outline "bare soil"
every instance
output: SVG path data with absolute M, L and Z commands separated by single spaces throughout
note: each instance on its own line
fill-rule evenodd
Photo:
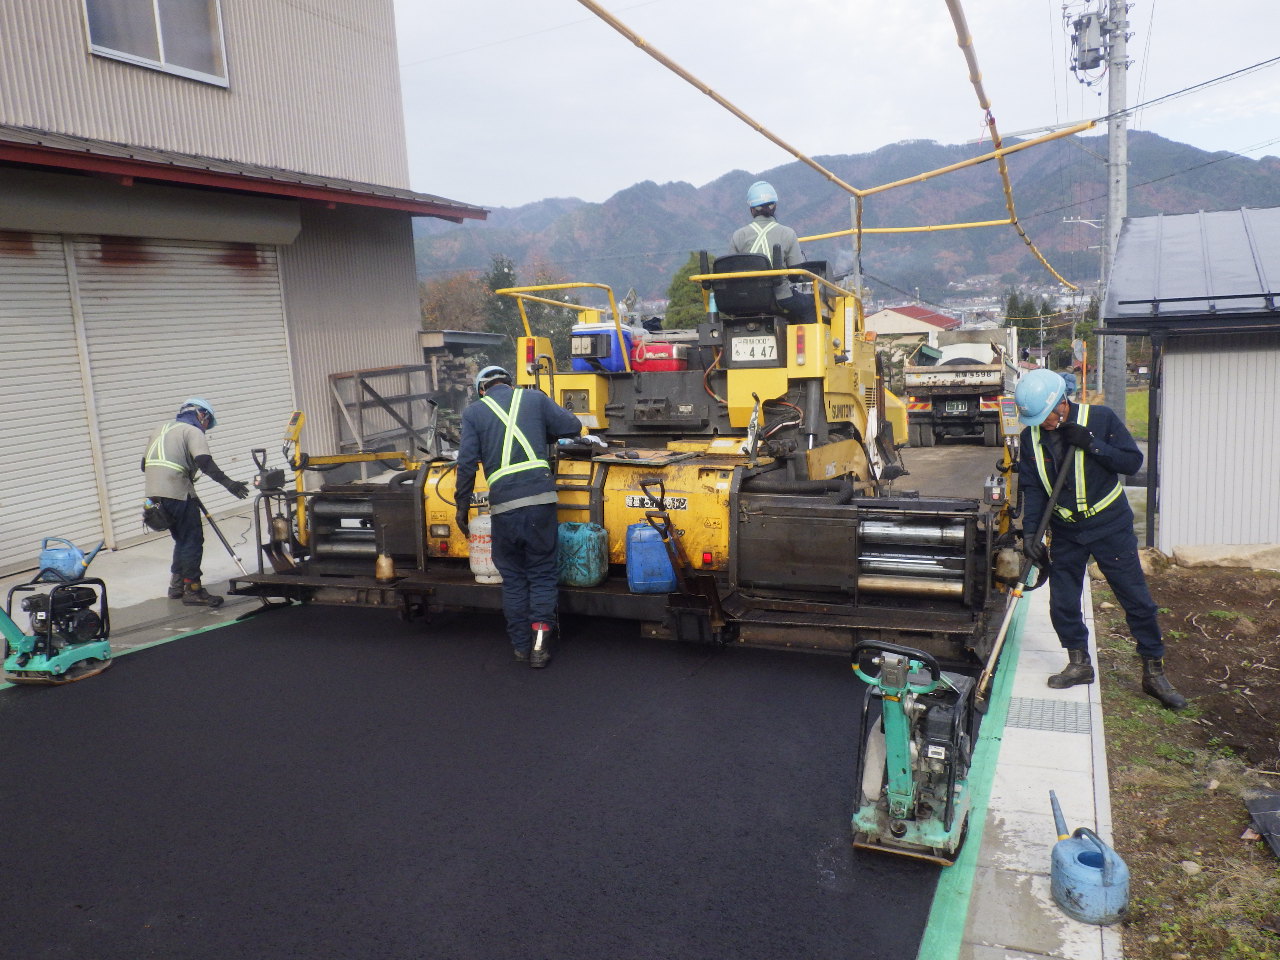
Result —
M 1263 840 L 1242 839 L 1251 821 L 1242 797 L 1250 790 L 1280 791 L 1280 575 L 1243 569 L 1163 567 L 1148 577 L 1167 639 L 1166 671 L 1192 705 L 1180 715 L 1163 709 L 1140 692 L 1140 667 L 1120 609 L 1102 581 L 1093 583 L 1116 845 L 1131 870 L 1131 908 L 1123 929 L 1125 957 L 1131 960 L 1185 960 L 1205 958 L 1280 958 L 1280 861 Z

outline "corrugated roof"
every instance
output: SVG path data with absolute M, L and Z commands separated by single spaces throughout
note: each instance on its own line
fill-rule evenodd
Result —
M 56 168 L 108 173 L 119 177 L 178 183 L 338 203 L 396 209 L 416 215 L 433 216 L 456 221 L 486 218 L 487 210 L 437 196 L 397 188 L 326 177 L 260 165 L 99 140 L 0 123 L 0 160 Z
M 909 305 L 884 308 L 889 311 L 931 324 L 945 330 L 954 328 L 960 325 L 960 320 L 920 306 Z
M 1277 285 L 1280 281 L 1280 208 L 1244 209 L 1126 219 L 1122 227 L 1103 313 L 1107 328 L 1140 332 L 1162 329 L 1186 332 L 1244 329 L 1253 330 L 1280 325 Z

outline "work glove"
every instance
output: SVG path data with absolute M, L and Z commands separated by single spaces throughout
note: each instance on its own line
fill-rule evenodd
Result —
M 582 442 L 602 448 L 607 448 L 607 442 L 603 439 L 597 436 L 589 434 L 585 434 L 580 439 Z
M 247 484 L 238 481 L 230 480 L 223 485 L 235 497 L 242 500 L 247 498 L 250 492 Z
M 456 513 L 455 520 L 457 526 L 460 531 L 465 537 L 469 537 L 469 510 L 465 508 L 459 508 Z
M 1030 542 L 1024 541 L 1023 548 L 1023 553 L 1026 558 L 1036 566 L 1043 567 L 1048 564 L 1049 560 L 1048 552 L 1043 542 Z
M 1058 427 L 1066 443 L 1070 445 L 1084 450 L 1088 449 L 1093 439 L 1092 435 L 1086 427 L 1074 422 L 1067 422 Z

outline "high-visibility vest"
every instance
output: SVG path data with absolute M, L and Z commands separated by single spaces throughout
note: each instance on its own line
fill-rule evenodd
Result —
M 504 410 L 493 398 L 486 396 L 481 399 L 494 413 L 505 427 L 500 467 L 491 474 L 486 473 L 487 482 L 491 486 L 502 478 L 518 472 L 540 468 L 549 468 L 548 462 L 536 456 L 532 446 L 517 424 L 517 416 L 524 390 L 515 388 L 509 412 Z M 514 442 L 518 442 L 528 459 L 517 463 L 512 463 L 511 456 Z
M 166 455 L 166 437 L 170 430 L 177 426 L 179 422 L 175 421 L 167 424 L 163 427 L 157 437 L 148 448 L 145 456 L 144 465 L 148 467 L 155 466 L 174 470 L 182 474 L 186 475 L 188 471 L 186 466 L 168 459 Z
M 1118 481 L 1113 489 L 1091 506 L 1088 502 L 1085 477 L 1084 450 L 1075 447 L 1074 456 L 1074 484 L 1076 505 L 1074 510 L 1059 504 L 1055 506 L 1055 513 L 1065 522 L 1073 522 L 1093 516 L 1105 509 L 1123 493 L 1123 485 Z M 1040 426 L 1034 426 L 1031 431 L 1036 468 L 1046 492 L 1052 493 L 1053 484 L 1049 475 L 1041 439 Z M 1077 423 L 1081 426 L 1086 426 L 1091 404 L 1080 404 L 1078 408 Z
M 771 252 L 767 237 L 769 232 L 776 224 L 776 220 L 762 226 L 754 221 L 748 225 L 755 231 L 756 236 L 747 253 L 761 254 L 771 259 Z

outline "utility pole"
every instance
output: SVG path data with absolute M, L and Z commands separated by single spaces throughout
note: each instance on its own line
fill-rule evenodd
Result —
M 1103 303 L 1110 283 L 1122 223 L 1127 213 L 1127 84 L 1127 4 L 1122 0 L 1109 0 L 1103 31 L 1107 56 L 1108 108 L 1108 200 L 1104 265 Z M 1126 421 L 1127 355 L 1125 336 L 1107 336 L 1101 338 L 1103 342 L 1102 384 L 1107 404 L 1122 421 Z
M 1108 202 L 1102 251 L 1100 300 L 1105 303 L 1122 223 L 1127 213 L 1127 97 L 1126 78 L 1128 65 L 1127 52 L 1128 4 L 1123 0 L 1105 0 L 1106 11 L 1084 13 L 1071 22 L 1073 53 L 1072 70 L 1081 82 L 1090 85 L 1100 82 L 1101 76 L 1087 73 L 1106 65 L 1105 75 L 1108 86 L 1108 155 L 1107 170 Z M 1107 403 L 1122 421 L 1126 419 L 1127 354 L 1125 337 L 1103 335 L 1097 361 L 1099 385 L 1105 394 Z

